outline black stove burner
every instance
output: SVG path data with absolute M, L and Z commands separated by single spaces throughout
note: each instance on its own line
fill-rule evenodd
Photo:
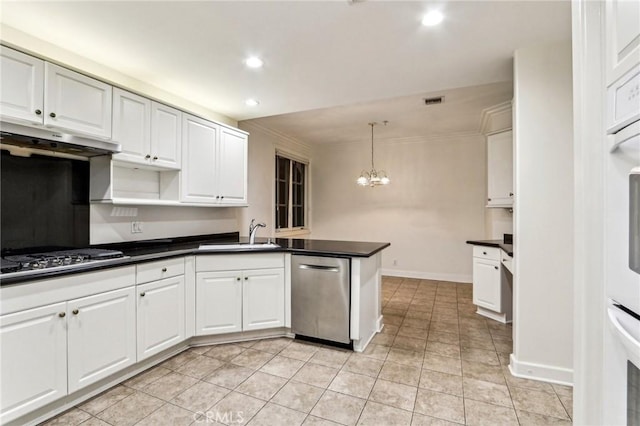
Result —
M 57 267 L 78 265 L 95 261 L 119 258 L 124 256 L 121 251 L 114 250 L 96 249 L 87 248 L 85 249 L 78 249 L 19 255 L 12 255 L 2 258 L 1 272 L 5 273 L 37 270 Z

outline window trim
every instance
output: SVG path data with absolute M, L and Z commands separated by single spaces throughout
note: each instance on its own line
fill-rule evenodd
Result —
M 295 154 L 277 149 L 274 156 L 275 164 L 277 161 L 277 157 L 304 164 L 305 165 L 304 188 L 304 220 L 305 226 L 299 227 L 277 228 L 277 216 L 276 212 L 277 202 L 277 170 L 274 170 L 274 180 L 273 205 L 272 210 L 274 217 L 274 231 L 277 236 L 293 236 L 309 234 L 310 232 L 309 217 L 310 183 L 310 160 Z M 293 223 L 293 199 L 292 195 L 293 183 L 293 169 L 292 164 L 289 168 L 288 204 L 287 206 L 288 224 Z

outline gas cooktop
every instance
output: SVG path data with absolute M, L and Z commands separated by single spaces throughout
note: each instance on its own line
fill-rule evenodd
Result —
M 121 259 L 126 257 L 121 251 L 101 249 L 86 248 L 84 249 L 78 249 L 64 250 L 40 253 L 12 255 L 8 255 L 2 258 L 0 264 L 0 277 L 4 277 L 34 273 L 38 272 L 42 270 L 53 271 L 76 268 L 91 263 L 103 262 L 110 261 L 114 259 Z

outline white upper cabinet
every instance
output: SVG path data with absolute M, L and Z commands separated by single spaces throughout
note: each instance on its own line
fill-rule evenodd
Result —
M 112 157 L 117 160 L 161 168 L 180 169 L 181 143 L 181 112 L 143 97 L 114 87 L 113 92 L 113 140 L 121 144 L 122 148 L 121 152 Z
M 0 114 L 3 119 L 12 119 L 41 125 L 43 121 L 44 101 L 44 61 L 5 47 L 0 47 Z
M 45 108 L 44 125 L 51 126 L 101 138 L 111 138 L 112 122 L 112 86 L 81 74 L 49 63 L 45 63 Z
M 487 136 L 487 164 L 488 192 L 487 207 L 513 207 L 513 136 L 512 131 L 506 131 Z
M 182 171 L 182 202 L 188 202 L 207 203 L 217 205 L 234 205 L 245 204 L 247 200 L 247 133 L 236 131 L 190 115 L 183 114 L 183 161 L 185 165 Z
M 151 124 L 151 101 L 145 98 L 114 87 L 113 92 L 113 140 L 121 144 L 122 151 L 118 154 L 114 154 L 113 158 L 120 160 L 144 164 L 147 164 L 150 158 Z
M 182 112 L 178 110 L 156 102 L 151 102 L 151 163 L 158 167 L 177 169 L 181 169 L 182 133 Z
M 619 79 L 640 63 L 640 3 L 636 0 L 606 0 L 606 37 L 606 74 L 607 86 L 609 86 Z
M 214 203 L 218 200 L 216 178 L 217 142 L 220 130 L 217 124 L 183 113 L 183 133 L 182 158 L 185 165 L 181 173 L 182 191 L 181 199 L 186 202 L 205 203 Z
M 219 181 L 218 192 L 221 198 L 220 202 L 224 204 L 245 204 L 247 201 L 247 155 L 248 141 L 245 133 L 222 127 L 220 134 L 218 171 L 219 169 L 218 183 Z

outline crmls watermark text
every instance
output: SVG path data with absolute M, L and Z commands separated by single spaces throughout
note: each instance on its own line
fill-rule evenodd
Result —
M 245 419 L 244 418 L 243 411 L 228 411 L 224 412 L 212 411 L 208 411 L 204 412 L 200 411 L 195 413 L 194 413 L 193 417 L 196 423 L 220 423 L 231 424 L 238 423 L 236 424 L 244 423 Z

